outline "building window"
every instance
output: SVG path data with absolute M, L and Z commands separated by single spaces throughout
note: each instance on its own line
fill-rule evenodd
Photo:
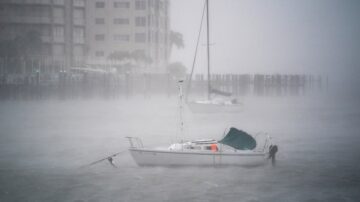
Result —
M 54 3 L 52 4 L 59 5 L 64 5 L 65 3 L 65 1 L 63 0 L 57 0 L 52 2 Z
M 62 55 L 60 56 L 64 55 L 65 52 L 64 45 L 60 44 L 54 44 L 53 47 L 53 54 L 56 55 Z
M 64 9 L 60 8 L 54 8 L 53 12 L 53 16 L 54 18 L 58 18 L 63 19 L 64 17 Z
M 84 41 L 84 29 L 80 27 L 75 27 L 73 30 L 73 38 L 75 39 L 73 39 L 75 43 L 83 43 Z
M 0 14 L 5 13 L 5 6 L 1 5 L 0 6 Z
M 95 35 L 95 40 L 98 41 L 104 41 L 105 39 L 105 35 L 103 34 L 99 34 Z
M 129 19 L 127 18 L 115 18 L 113 22 L 115 23 L 113 24 L 129 24 Z
M 146 8 L 146 2 L 143 0 L 137 0 L 135 3 L 135 9 L 138 10 L 145 10 Z
M 85 1 L 83 0 L 74 0 L 73 4 L 74 6 L 78 6 L 82 7 L 85 6 Z
M 96 57 L 103 57 L 105 55 L 104 52 L 105 51 L 96 51 L 95 54 Z
M 51 27 L 47 26 L 41 26 L 38 28 L 36 29 L 40 31 L 38 32 L 40 32 L 42 36 L 51 36 Z
M 135 33 L 135 42 L 141 43 L 145 43 L 146 41 L 146 34 L 144 33 Z
M 85 23 L 85 14 L 83 9 L 74 9 L 73 16 L 74 24 L 77 25 L 81 25 Z
M 50 45 L 51 44 L 42 44 L 41 47 L 40 51 L 41 55 L 48 56 L 50 55 L 52 49 Z
M 105 6 L 105 2 L 96 2 L 95 5 L 96 8 L 104 8 Z
M 55 42 L 63 42 L 64 40 L 64 27 L 60 26 L 54 26 L 53 29 L 53 37 Z
M 64 27 L 60 26 L 54 26 L 53 31 L 54 36 L 64 36 Z
M 164 9 L 164 3 L 160 1 L 159 2 L 159 9 L 162 10 Z
M 115 41 L 130 41 L 130 36 L 129 35 L 121 34 L 116 34 L 118 35 L 114 35 L 113 38 Z
M 96 18 L 95 20 L 95 24 L 105 24 L 105 19 L 103 18 Z
M 118 1 L 114 2 L 114 8 L 130 8 L 130 2 L 121 1 Z
M 37 6 L 33 6 L 35 7 L 15 7 L 10 10 L 10 12 L 12 12 L 16 15 L 21 16 L 25 16 L 42 17 L 50 17 L 51 15 L 51 11 L 45 7 Z
M 142 26 L 140 27 L 146 26 L 146 17 L 136 17 L 135 22 L 136 26 Z

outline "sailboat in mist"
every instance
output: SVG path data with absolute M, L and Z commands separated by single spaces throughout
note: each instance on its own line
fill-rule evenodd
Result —
M 270 158 L 274 164 L 277 146 L 272 144 L 270 136 L 261 136 L 259 135 L 253 136 L 244 131 L 231 127 L 223 136 L 220 140 L 210 139 L 202 139 L 187 141 L 183 139 L 176 143 L 170 144 L 170 146 L 156 147 L 146 147 L 140 138 L 136 137 L 126 137 L 130 144 L 128 150 L 138 166 L 163 166 L 167 167 L 190 166 L 220 167 L 225 166 L 247 166 L 245 167 L 260 166 L 266 164 Z M 179 126 L 182 134 L 184 124 L 182 118 L 183 102 L 182 85 L 183 81 L 179 81 L 179 114 L 180 122 Z M 107 160 L 113 167 L 118 167 L 113 163 L 113 158 L 125 152 L 125 151 L 118 152 L 81 167 L 91 166 Z
M 149 148 L 144 146 L 141 139 L 136 137 L 125 137 L 129 140 L 130 146 L 128 150 L 136 163 L 140 166 L 222 166 L 257 166 L 265 164 L 271 155 L 271 138 L 268 136 L 264 137 L 263 141 L 250 135 L 244 131 L 231 127 L 220 140 L 210 139 L 203 139 L 188 141 L 182 140 L 169 146 Z M 179 102 L 180 130 L 182 133 L 184 124 L 182 118 L 183 103 L 182 84 L 182 80 L 179 83 Z
M 239 112 L 242 108 L 242 103 L 235 98 L 229 98 L 232 94 L 229 92 L 225 92 L 220 90 L 213 87 L 211 83 L 210 64 L 210 38 L 209 25 L 210 27 L 209 18 L 209 0 L 206 0 L 205 3 L 202 17 L 200 27 L 196 48 L 195 53 L 193 65 L 190 76 L 187 91 L 186 102 L 192 112 L 198 113 L 215 112 Z M 192 75 L 193 75 L 197 52 L 201 31 L 205 10 L 206 8 L 207 36 L 207 99 L 199 100 L 195 100 L 189 101 L 188 98 L 189 92 L 190 94 Z
M 176 143 L 170 144 L 170 146 L 150 148 L 144 147 L 140 138 L 132 137 L 127 137 L 130 144 L 129 151 L 136 163 L 140 166 L 256 166 L 265 164 L 271 156 L 274 161 L 276 152 L 273 148 L 270 137 L 266 136 L 261 144 L 259 140 L 244 131 L 231 127 L 220 140 L 210 139 L 203 139 L 187 141 L 183 139 Z M 195 111 L 208 112 L 215 109 L 238 107 L 240 104 L 235 101 L 220 101 L 212 99 L 211 94 L 216 93 L 218 94 L 229 95 L 224 92 L 213 89 L 210 82 L 210 74 L 209 29 L 208 0 L 206 0 L 207 20 L 207 43 L 208 65 L 208 99 L 204 101 L 187 102 L 190 108 Z M 182 85 L 183 81 L 179 81 L 179 101 L 180 131 L 183 131 L 184 124 L 182 120 L 183 100 Z

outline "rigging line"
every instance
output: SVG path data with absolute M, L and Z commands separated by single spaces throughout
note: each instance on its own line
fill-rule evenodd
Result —
M 206 6 L 207 16 L 206 14 L 207 18 L 207 54 L 208 72 L 207 76 L 208 82 L 208 100 L 210 100 L 210 96 L 211 92 L 209 91 L 211 91 L 210 80 L 211 79 L 210 76 L 210 49 L 209 45 L 210 37 L 209 29 L 210 31 L 209 24 L 209 0 L 206 0 Z
M 188 95 L 190 92 L 190 88 L 192 80 L 192 76 L 194 71 L 194 69 L 196 62 L 197 55 L 199 43 L 202 29 L 203 21 L 205 13 L 206 5 L 206 0 L 204 2 L 204 6 L 201 20 L 198 36 L 197 40 L 197 44 L 196 45 L 194 57 L 191 71 L 188 86 L 187 84 L 186 97 L 186 103 L 188 99 Z

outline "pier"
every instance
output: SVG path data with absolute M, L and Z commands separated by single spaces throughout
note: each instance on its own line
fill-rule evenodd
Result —
M 18 99 L 22 100 L 55 98 L 60 99 L 99 98 L 105 98 L 113 99 L 140 95 L 149 98 L 153 95 L 163 95 L 170 96 L 177 95 L 176 79 L 169 74 L 119 74 L 102 71 L 61 71 L 56 74 L 43 74 L 39 72 L 25 75 L 16 74 L 12 75 L 0 75 L 0 100 L 11 100 Z M 300 96 L 315 92 L 319 92 L 328 85 L 328 79 L 318 75 L 299 75 L 276 74 L 271 75 L 261 74 L 212 74 L 211 78 L 213 85 L 212 87 L 223 91 L 232 93 L 232 96 Z M 196 74 L 193 78 L 189 94 L 197 96 L 202 96 L 206 94 L 207 86 L 206 76 L 201 74 Z M 187 85 L 189 80 L 189 74 L 184 84 Z

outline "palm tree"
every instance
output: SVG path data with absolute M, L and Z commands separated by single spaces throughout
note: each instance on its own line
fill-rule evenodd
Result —
M 175 63 L 170 63 L 167 67 L 169 73 L 172 77 L 177 79 L 184 78 L 186 74 L 186 67 L 180 62 L 173 62 Z
M 184 44 L 183 35 L 181 33 L 171 30 L 169 34 L 169 53 L 171 54 L 173 46 L 175 46 L 179 49 L 184 48 Z
M 108 54 L 107 60 L 108 59 L 112 61 L 117 61 L 118 63 L 114 65 L 118 72 L 125 72 L 130 71 L 131 68 L 130 67 L 131 65 L 130 64 L 131 56 L 129 52 L 125 51 L 114 51 L 116 52 L 112 52 L 109 56 Z M 127 62 L 127 63 L 124 62 L 128 61 Z
M 146 55 L 144 50 L 135 50 L 130 53 L 126 51 L 116 51 L 112 53 L 108 56 L 108 59 L 112 60 L 121 61 L 128 60 L 132 60 L 136 63 L 152 63 L 152 59 Z
M 133 69 L 136 66 L 140 66 L 145 64 L 151 64 L 152 63 L 152 59 L 146 55 L 145 51 L 143 50 L 135 50 L 131 52 L 123 51 L 116 51 L 110 54 L 108 57 L 109 60 L 112 60 L 120 62 L 120 67 L 124 68 L 127 72 L 129 69 Z
M 183 35 L 181 33 L 174 31 L 172 31 L 171 29 L 169 38 L 170 42 L 170 46 L 171 46 L 175 45 L 176 47 L 180 49 L 180 48 L 184 48 L 184 46 Z
M 185 77 L 186 71 L 186 67 L 180 62 L 174 62 L 167 65 L 167 69 L 169 73 L 173 78 L 178 79 Z M 184 48 L 184 43 L 183 36 L 181 33 L 171 30 L 169 34 L 169 38 L 170 44 L 169 50 L 170 54 L 172 51 L 172 47 L 174 46 L 179 49 Z
M 151 64 L 152 63 L 152 59 L 146 55 L 144 50 L 134 50 L 131 54 L 132 59 L 133 59 L 137 62 L 139 63 L 140 62 L 147 64 Z

